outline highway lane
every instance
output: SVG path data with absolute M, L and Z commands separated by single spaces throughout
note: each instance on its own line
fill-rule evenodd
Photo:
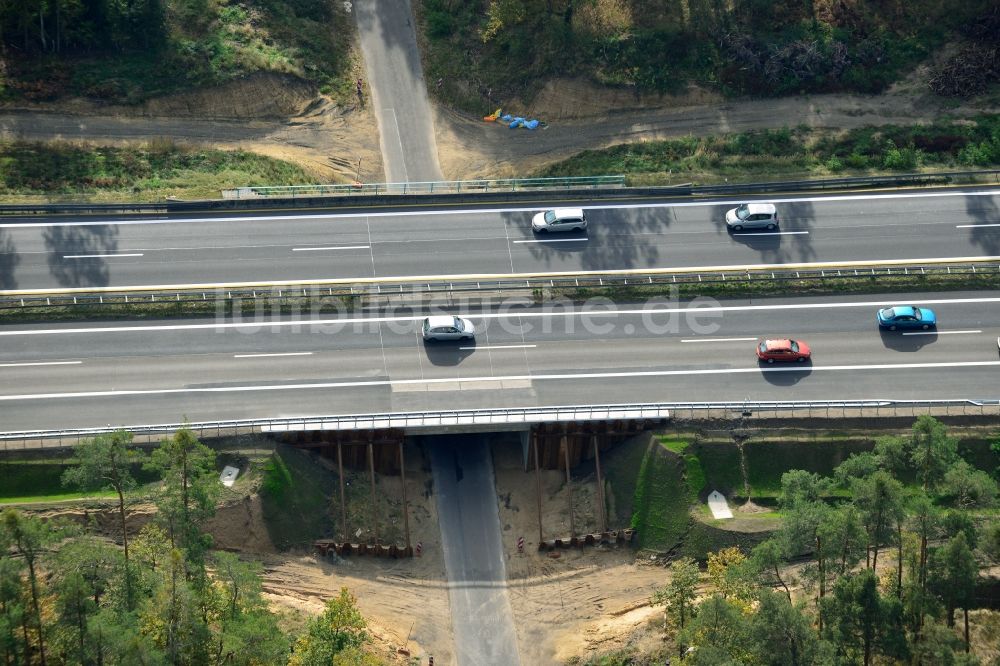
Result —
M 238 322 L 184 321 L 3 327 L 0 331 L 0 431 L 116 424 L 129 425 L 178 421 L 461 408 L 662 401 L 1000 398 L 1000 362 L 995 341 L 1000 334 L 1000 292 L 740 301 L 721 303 L 714 309 L 667 303 L 654 312 L 513 311 L 468 313 L 480 330 L 475 343 L 424 344 L 417 333 L 421 313 L 401 312 L 374 318 L 346 316 L 314 324 L 284 321 Z M 926 335 L 878 333 L 873 320 L 877 306 L 902 301 L 931 305 L 942 321 L 938 332 Z M 783 367 L 759 366 L 752 352 L 757 338 L 780 336 L 802 337 L 814 348 L 814 362 L 805 366 Z
M 726 210 L 739 202 L 731 200 L 612 204 L 584 201 L 591 223 L 586 233 L 541 238 L 530 231 L 530 216 L 541 207 L 394 210 L 360 213 L 273 213 L 161 219 L 53 220 L 5 221 L 0 224 L 0 289 L 10 289 L 203 283 L 497 273 L 566 272 L 778 263 L 870 261 L 1000 255 L 1000 192 L 965 192 L 851 195 L 779 199 L 780 233 L 727 234 L 723 220 Z

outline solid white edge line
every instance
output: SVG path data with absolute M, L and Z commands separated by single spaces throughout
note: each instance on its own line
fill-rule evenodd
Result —
M 534 344 L 524 344 L 520 345 L 504 345 L 482 346 L 473 346 L 459 347 L 460 350 L 485 350 L 508 349 L 514 349 L 535 348 L 538 346 Z
M 798 235 L 809 234 L 809 231 L 791 231 L 787 232 L 733 232 L 732 236 L 771 236 L 794 235 Z
M 105 391 L 10 395 L 0 395 L 0 402 L 26 400 L 109 397 L 180 394 L 256 392 L 290 390 L 310 390 L 340 388 L 386 387 L 425 384 L 429 385 L 507 381 L 540 381 L 620 378 L 740 374 L 790 372 L 896 370 L 971 367 L 1000 367 L 1000 361 L 970 361 L 959 362 L 827 366 L 795 365 L 785 368 L 764 367 L 691 370 L 676 370 L 596 373 L 567 373 L 532 375 L 461 377 L 430 379 L 354 381 L 276 385 L 258 385 L 196 388 L 116 390 Z
M 314 352 L 287 352 L 285 353 L 262 353 L 240 354 L 234 354 L 234 358 L 251 358 L 274 357 L 299 356 L 305 356 L 312 355 Z
M 0 367 L 24 367 L 47 366 L 77 365 L 82 364 L 82 361 L 55 361 L 51 362 L 27 362 L 5 363 L 0 363 Z
M 920 335 L 939 335 L 962 334 L 978 334 L 982 333 L 982 330 L 958 330 L 954 331 L 930 331 L 908 332 L 904 332 L 901 334 L 905 336 Z
M 1000 224 L 970 224 L 966 225 L 956 225 L 956 228 L 987 228 L 1000 227 Z
M 349 250 L 370 249 L 370 245 L 362 245 L 358 246 L 341 246 L 319 247 L 308 247 L 292 248 L 291 251 L 294 252 L 317 251 L 338 250 Z
M 758 337 L 736 337 L 732 338 L 700 338 L 682 339 L 681 342 L 684 343 L 717 342 L 725 342 L 748 341 L 756 341 Z
M 119 254 L 104 254 L 82 255 L 63 255 L 63 259 L 76 259 L 99 258 L 108 258 L 131 257 L 141 257 L 145 255 L 142 253 L 123 253 Z
M 654 315 L 694 313 L 701 314 L 754 311 L 806 310 L 816 308 L 837 308 L 886 307 L 886 301 L 863 301 L 843 303 L 823 303 L 729 306 L 683 307 L 586 311 L 530 312 L 481 313 L 465 315 L 472 318 L 487 320 L 509 318 L 534 319 L 564 317 L 592 317 L 634 315 Z M 0 330 L 0 337 L 36 335 L 77 334 L 118 332 L 140 332 L 182 330 L 199 330 L 257 328 L 275 328 L 297 326 L 345 326 L 349 324 L 422 321 L 426 315 L 407 316 L 305 320 L 291 320 L 260 322 L 239 322 L 215 324 L 142 325 L 144 326 L 47 329 Z M 1000 297 L 988 298 L 942 299 L 920 300 L 925 305 L 1000 303 Z
M 585 237 L 581 238 L 552 239 L 517 240 L 511 242 L 514 244 L 542 243 L 565 242 L 577 242 L 588 241 L 589 237 Z

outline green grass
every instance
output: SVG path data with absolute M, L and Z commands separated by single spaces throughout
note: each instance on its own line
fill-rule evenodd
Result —
M 690 498 L 684 483 L 684 463 L 678 456 L 669 454 L 666 448 L 654 442 L 647 450 L 638 471 L 633 504 L 632 527 L 638 531 L 638 545 L 642 548 L 664 551 L 672 549 L 682 540 L 690 521 Z
M 685 483 L 688 489 L 689 498 L 692 503 L 696 502 L 706 483 L 706 476 L 698 457 L 689 450 L 690 446 L 687 441 L 666 437 L 661 437 L 660 442 L 661 446 L 678 455 L 685 461 Z
M 161 201 L 167 196 L 192 199 L 221 197 L 221 190 L 241 186 L 306 184 L 315 181 L 315 176 L 297 165 L 250 152 L 197 149 L 161 140 L 138 146 L 124 147 L 98 147 L 61 142 L 43 143 L 12 141 L 0 142 L 0 196 L 9 201 L 43 198 L 68 197 L 98 201 Z
M 332 535 L 333 522 L 329 514 L 330 500 L 337 486 L 336 476 L 320 466 L 313 463 L 305 452 L 287 446 L 279 446 L 275 451 L 270 462 L 265 464 L 261 498 L 263 513 L 268 532 L 273 544 L 280 549 L 311 546 L 313 540 Z
M 632 186 L 689 182 L 749 182 L 787 177 L 867 175 L 885 173 L 950 169 L 965 170 L 1000 166 L 1000 115 L 985 114 L 966 122 L 939 122 L 929 125 L 863 127 L 838 133 L 805 128 L 751 131 L 717 136 L 695 137 L 620 145 L 600 150 L 588 150 L 546 168 L 533 175 L 548 177 L 605 174 L 624 174 Z
M 5 460 L 0 463 L 0 503 L 59 501 L 75 499 L 113 497 L 114 492 L 96 491 L 80 491 L 62 484 L 62 473 L 70 467 L 66 460 L 33 459 L 29 460 Z M 140 484 L 154 483 L 158 479 L 154 473 L 143 470 L 140 466 L 133 466 L 132 474 Z
M 118 497 L 114 491 L 94 491 L 92 492 L 77 492 L 57 493 L 41 495 L 29 495 L 10 497 L 0 497 L 0 505 L 12 504 L 66 502 L 79 500 L 100 499 L 112 499 Z

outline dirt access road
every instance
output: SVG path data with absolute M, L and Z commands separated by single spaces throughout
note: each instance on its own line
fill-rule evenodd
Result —
M 432 104 L 439 164 L 445 179 L 523 176 L 577 152 L 627 142 L 799 125 L 840 130 L 867 125 L 928 123 L 944 115 L 959 118 L 997 109 L 968 106 L 949 106 L 923 93 L 918 74 L 914 79 L 878 96 L 820 95 L 758 100 L 721 100 L 697 91 L 679 98 L 637 98 L 626 93 L 600 90 L 580 81 L 552 81 L 527 109 L 550 124 L 547 130 L 514 130 Z M 355 180 L 361 160 L 360 179 L 368 183 L 385 181 L 378 127 L 370 107 L 340 106 L 282 77 L 260 76 L 223 87 L 156 100 L 139 107 L 101 107 L 80 99 L 46 106 L 0 106 L 0 139 L 85 141 L 100 144 L 122 144 L 167 137 L 181 143 L 224 148 L 241 148 L 297 162 L 315 172 L 318 180 Z

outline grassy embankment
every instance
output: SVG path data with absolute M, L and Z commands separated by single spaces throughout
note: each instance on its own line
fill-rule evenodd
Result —
M 944 3 L 933 0 L 863 0 L 847 4 L 790 1 L 717 3 L 705 2 L 678 3 L 673 0 L 598 0 L 589 4 L 564 0 L 422 0 L 416 7 L 425 44 L 424 57 L 428 81 L 441 81 L 432 91 L 448 103 L 481 115 L 499 104 L 518 106 L 519 100 L 528 103 L 548 78 L 582 77 L 603 85 L 649 94 L 682 91 L 691 83 L 727 94 L 780 95 L 840 91 L 869 93 L 882 91 L 947 41 L 976 40 L 974 26 L 992 5 L 986 0 Z
M 8 203 L 55 200 L 126 201 L 161 201 L 167 196 L 189 199 L 218 199 L 222 189 L 254 185 L 291 185 L 317 182 L 317 177 L 298 165 L 245 151 L 229 151 L 195 148 L 176 144 L 168 140 L 159 140 L 137 146 L 123 147 L 98 147 L 69 143 L 0 142 L 0 201 Z
M 617 514 L 614 519 L 624 524 L 628 522 L 638 531 L 638 544 L 641 548 L 678 553 L 702 559 L 706 553 L 733 544 L 749 545 L 761 538 L 761 533 L 724 530 L 725 522 L 717 523 L 700 507 L 709 490 L 719 490 L 737 504 L 746 500 L 739 451 L 731 440 L 694 434 L 656 436 L 650 442 L 638 437 L 607 455 L 605 467 Z M 827 476 L 852 454 L 873 449 L 874 436 L 834 432 L 798 433 L 793 432 L 749 441 L 744 446 L 750 494 L 755 504 L 774 505 L 780 492 L 782 475 L 789 470 L 801 469 Z M 960 455 L 975 467 L 993 472 L 996 465 L 996 455 L 990 449 L 991 441 L 976 433 L 958 434 Z M 774 520 L 780 513 L 772 512 L 742 514 L 741 518 Z M 693 513 L 704 514 L 705 520 L 699 520 Z
M 820 131 L 803 128 L 753 131 L 709 137 L 686 137 L 670 140 L 617 145 L 603 150 L 588 150 L 541 170 L 536 176 L 578 176 L 600 174 L 624 174 L 630 185 L 648 185 L 685 183 L 756 182 L 785 179 L 856 176 L 953 170 L 973 170 L 1000 166 L 1000 115 L 980 115 L 969 122 L 938 122 L 929 125 L 864 127 L 841 132 Z
M 56 452 L 37 450 L 19 451 L 12 449 L 4 452 L 0 460 L 0 504 L 43 504 L 61 502 L 88 502 L 94 499 L 96 504 L 104 505 L 116 497 L 114 491 L 92 491 L 80 492 L 76 487 L 62 485 L 62 475 L 72 464 L 72 451 L 67 449 Z M 242 471 L 233 486 L 222 491 L 221 502 L 231 501 L 253 491 L 260 484 L 261 469 L 270 456 L 272 444 L 266 440 L 258 441 L 251 437 L 217 439 L 212 446 L 217 452 L 217 468 L 220 472 L 226 464 L 237 467 Z M 143 469 L 141 464 L 132 465 L 131 472 L 138 484 L 131 494 L 133 500 L 148 496 L 159 481 L 158 473 Z
M 353 39 L 353 19 L 342 3 L 334 0 L 163 0 L 121 5 L 110 3 L 99 12 L 83 12 L 82 5 L 62 2 L 61 14 L 53 11 L 53 3 L 38 3 L 24 7 L 21 14 L 0 15 L 3 40 L 11 57 L 0 60 L 0 98 L 46 101 L 66 96 L 79 96 L 111 103 L 135 104 L 156 96 L 219 84 L 259 72 L 288 74 L 311 82 L 323 92 L 339 98 L 351 96 L 353 89 L 350 50 Z M 47 32 L 39 32 L 35 26 L 48 27 Z M 52 39 L 61 32 L 59 43 Z

